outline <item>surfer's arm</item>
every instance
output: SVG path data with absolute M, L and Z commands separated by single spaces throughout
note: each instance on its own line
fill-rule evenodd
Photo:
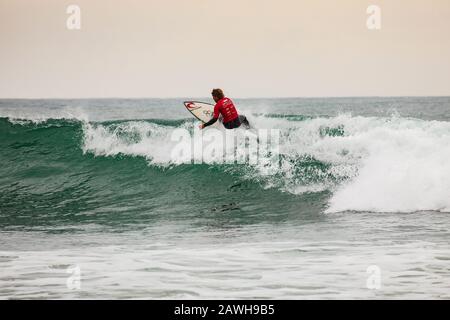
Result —
M 214 118 L 214 116 L 211 120 L 203 124 L 201 128 L 202 128 L 202 129 L 215 123 L 218 119 L 219 118 Z
M 218 120 L 220 112 L 220 107 L 219 103 L 217 103 L 214 108 L 214 111 L 213 118 L 207 122 L 201 125 L 200 128 L 202 129 L 208 126 L 212 125 Z

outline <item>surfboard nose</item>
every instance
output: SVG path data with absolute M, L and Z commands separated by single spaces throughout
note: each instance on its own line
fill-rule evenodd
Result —
M 195 101 L 185 101 L 184 104 L 187 110 L 195 117 L 199 120 L 203 122 L 207 122 L 212 118 L 214 111 L 214 105 L 208 103 Z

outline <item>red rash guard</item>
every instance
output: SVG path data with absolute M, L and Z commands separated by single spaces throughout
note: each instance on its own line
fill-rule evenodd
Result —
M 238 113 L 231 99 L 224 97 L 217 102 L 214 108 L 214 114 L 213 118 L 218 119 L 219 115 L 219 113 L 222 114 L 223 118 L 223 123 L 226 123 L 234 120 L 238 117 Z

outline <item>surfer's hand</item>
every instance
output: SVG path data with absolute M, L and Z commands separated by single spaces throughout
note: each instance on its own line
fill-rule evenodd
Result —
M 204 127 L 204 124 L 200 124 L 199 127 L 201 129 L 205 128 Z

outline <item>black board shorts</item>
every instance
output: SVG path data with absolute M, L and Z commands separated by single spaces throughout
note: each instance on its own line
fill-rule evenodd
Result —
M 234 129 L 239 127 L 243 124 L 246 129 L 250 129 L 251 128 L 250 124 L 245 115 L 240 115 L 235 119 L 233 120 L 222 124 L 224 125 L 226 129 Z
M 240 117 L 236 117 L 235 119 L 228 122 L 224 123 L 223 124 L 226 129 L 234 129 L 240 127 L 241 123 L 241 122 L 239 118 Z

